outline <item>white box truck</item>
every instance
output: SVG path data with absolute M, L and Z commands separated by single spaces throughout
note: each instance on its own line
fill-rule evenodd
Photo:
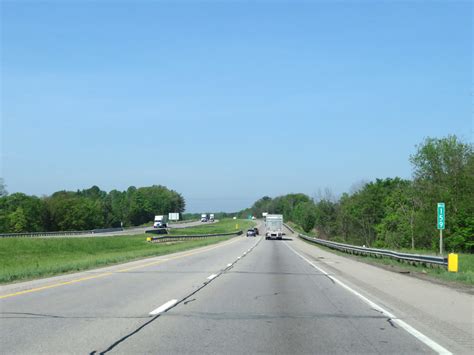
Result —
M 201 214 L 201 222 L 207 222 L 208 220 L 208 215 L 206 214 Z
M 165 216 L 163 215 L 155 215 L 154 221 L 153 228 L 166 228 L 167 226 L 166 222 L 165 221 Z
M 215 218 L 215 216 L 212 212 L 209 216 L 209 220 L 210 222 L 214 222 Z
M 279 214 L 267 214 L 265 220 L 266 235 L 266 239 L 279 239 L 281 240 L 283 236 L 283 215 Z

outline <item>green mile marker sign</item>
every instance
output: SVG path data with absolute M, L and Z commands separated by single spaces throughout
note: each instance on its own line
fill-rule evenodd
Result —
M 445 228 L 445 204 L 443 203 L 438 203 L 437 206 L 437 229 L 442 230 L 446 229 Z

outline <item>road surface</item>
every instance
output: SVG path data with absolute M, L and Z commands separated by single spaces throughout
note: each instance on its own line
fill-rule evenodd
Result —
M 3 353 L 13 354 L 62 353 L 117 353 L 121 354 L 140 353 L 193 353 L 224 354 L 259 353 L 295 354 L 312 353 L 350 354 L 395 353 L 412 354 L 444 352 L 449 350 L 432 337 L 407 331 L 396 315 L 387 316 L 385 304 L 378 299 L 372 304 L 336 274 L 324 272 L 304 248 L 315 248 L 290 236 L 283 241 L 265 240 L 262 236 L 251 238 L 241 236 L 219 244 L 194 250 L 71 275 L 0 287 L 0 347 Z M 473 344 L 467 343 L 456 348 L 456 353 L 462 353 Z M 156 314 L 163 306 L 172 305 L 166 312 Z
M 154 229 L 151 222 L 150 226 L 144 227 L 128 227 L 122 230 L 109 232 L 102 232 L 92 233 L 88 231 L 78 234 L 67 234 L 67 232 L 53 232 L 58 234 L 46 235 L 33 235 L 32 238 L 63 238 L 65 237 L 70 238 L 81 237 L 79 238 L 88 237 L 101 237 L 133 235 L 138 234 L 144 234 L 147 230 Z M 197 221 L 193 221 L 191 222 L 185 222 L 171 223 L 167 226 L 172 229 L 181 229 L 204 225 L 204 223 Z M 215 222 L 219 222 L 216 219 Z

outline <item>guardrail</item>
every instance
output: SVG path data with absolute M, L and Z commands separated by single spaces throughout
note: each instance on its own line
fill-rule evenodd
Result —
M 80 235 L 84 235 L 100 233 L 107 233 L 112 232 L 123 231 L 125 228 L 105 228 L 103 229 L 99 229 L 79 231 L 68 231 L 46 232 L 35 232 L 13 233 L 4 233 L 0 234 L 0 238 L 26 237 L 32 237 L 53 236 L 57 236 Z
M 51 232 L 44 232 L 22 233 L 6 233 L 0 234 L 0 237 L 3 238 L 26 237 L 32 237 L 53 236 L 58 236 L 65 235 L 63 236 L 72 235 L 89 234 L 93 234 L 93 232 L 89 230 L 90 231 L 73 231 Z
M 429 265 L 448 266 L 448 259 L 441 256 L 435 256 L 414 254 L 397 252 L 389 250 L 373 248 L 362 247 L 319 239 L 319 238 L 310 237 L 300 233 L 297 233 L 299 237 L 310 242 L 328 247 L 337 250 L 352 254 L 366 255 L 378 257 L 389 257 L 401 261 L 420 263 Z M 291 227 L 285 224 L 285 225 L 292 233 L 296 233 Z
M 114 232 L 127 231 L 140 230 L 146 228 L 141 226 L 132 226 L 128 227 L 106 228 L 89 230 L 77 231 L 65 231 L 43 232 L 32 232 L 10 233 L 0 233 L 0 238 L 30 237 L 38 237 L 57 236 L 88 235 L 102 233 L 110 233 Z M 173 227 L 171 224 L 171 228 L 179 229 L 183 229 L 195 227 L 194 225 L 190 226 L 178 227 Z M 197 221 L 192 221 L 188 223 L 196 222 Z
M 147 237 L 146 241 L 151 242 L 162 242 L 178 240 L 188 240 L 203 239 L 211 237 L 227 236 L 231 236 L 233 235 L 237 236 L 243 234 L 243 230 L 240 230 L 236 232 L 224 233 L 211 234 L 189 235 L 165 235 L 154 237 Z

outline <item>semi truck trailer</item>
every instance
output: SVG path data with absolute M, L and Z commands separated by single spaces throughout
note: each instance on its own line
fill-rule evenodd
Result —
M 283 236 L 283 215 L 279 214 L 267 214 L 265 218 L 266 235 L 266 239 L 279 239 L 281 240 Z

